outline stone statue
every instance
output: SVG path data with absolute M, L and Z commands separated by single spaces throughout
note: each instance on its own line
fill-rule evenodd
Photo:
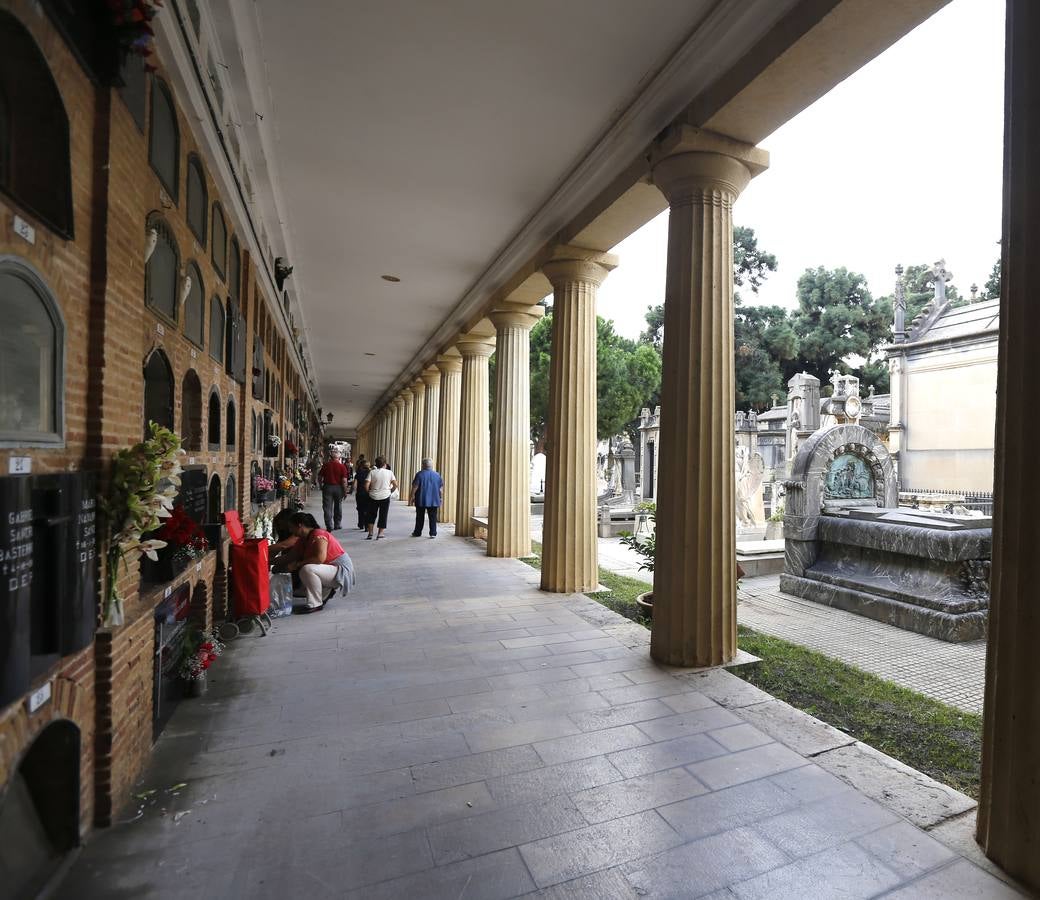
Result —
M 752 455 L 747 447 L 740 446 L 736 447 L 735 465 L 737 527 L 754 527 L 756 523 L 752 504 L 752 499 L 761 487 L 764 471 L 764 460 L 758 453 Z

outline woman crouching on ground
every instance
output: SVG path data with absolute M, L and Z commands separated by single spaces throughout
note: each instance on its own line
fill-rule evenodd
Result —
M 333 535 L 319 527 L 317 520 L 310 513 L 296 513 L 292 519 L 294 531 L 302 547 L 299 559 L 290 564 L 290 570 L 298 571 L 301 583 L 307 593 L 306 607 L 294 607 L 295 612 L 312 612 L 322 609 L 325 602 L 337 593 L 346 593 L 355 583 L 352 561 Z

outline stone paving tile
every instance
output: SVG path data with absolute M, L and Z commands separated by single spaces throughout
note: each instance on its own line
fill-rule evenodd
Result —
M 885 895 L 886 900 L 980 900 L 1021 900 L 1026 896 L 963 858 Z
M 900 821 L 894 813 L 850 788 L 757 823 L 755 827 L 771 841 L 793 857 L 803 857 Z
M 448 865 L 363 888 L 345 895 L 352 900 L 401 900 L 405 898 L 421 898 L 425 900 L 459 900 L 463 898 L 479 898 L 483 900 L 497 900 L 516 897 L 529 891 L 535 886 L 516 848 Z
M 608 758 L 625 777 L 632 777 L 724 755 L 725 749 L 705 734 L 694 734 L 656 743 L 642 747 L 610 754 Z
M 572 799 L 585 818 L 593 824 L 663 806 L 706 793 L 708 789 L 683 768 L 676 768 L 615 782 L 573 794 Z
M 871 833 L 860 836 L 855 842 L 888 868 L 904 878 L 914 878 L 953 859 L 956 855 L 952 850 L 905 822 L 899 821 Z
M 761 779 L 725 789 L 707 793 L 660 807 L 659 812 L 666 821 L 687 839 L 695 840 L 716 832 L 725 831 L 748 825 L 796 808 L 802 801 L 792 793 L 784 790 L 769 779 Z
M 732 725 L 741 724 L 741 720 L 732 713 L 720 707 L 713 706 L 697 709 L 686 713 L 669 715 L 640 723 L 639 727 L 654 741 L 662 741 Z
M 524 744 L 528 744 L 552 738 L 576 733 L 580 729 L 569 719 L 563 716 L 555 718 L 540 718 L 513 724 L 464 731 L 465 739 L 471 752 L 476 753 Z
M 548 887 L 524 896 L 529 900 L 623 900 L 639 896 L 619 868 L 612 868 Z
M 647 744 L 651 740 L 641 731 L 633 725 L 624 725 L 592 732 L 575 734 L 565 737 L 535 743 L 534 748 L 547 765 L 552 765 L 573 760 L 606 754 Z
M 493 797 L 502 805 L 525 803 L 560 793 L 571 793 L 622 779 L 622 774 L 604 757 L 595 757 L 547 767 L 532 771 L 513 774 L 488 779 L 487 785 Z
M 773 738 L 765 734 L 747 723 L 743 723 L 708 732 L 711 737 L 727 749 L 734 752 L 767 744 L 772 742 Z
M 585 712 L 575 712 L 570 714 L 570 718 L 584 731 L 592 731 L 622 725 L 644 722 L 651 719 L 672 715 L 672 709 L 656 699 L 652 699 L 616 706 L 610 706 Z
M 731 754 L 723 758 L 705 760 L 689 766 L 689 771 L 714 790 L 726 787 L 804 765 L 807 761 L 798 754 L 779 744 L 774 743 Z
M 669 850 L 637 863 L 622 867 L 640 895 L 679 900 L 702 895 L 725 887 L 749 874 L 757 874 L 787 863 L 788 859 L 780 850 L 750 829 L 735 829 Z
M 527 843 L 587 826 L 587 822 L 572 801 L 563 794 L 548 799 L 501 809 L 430 827 L 428 834 L 435 862 L 439 865 Z
M 609 868 L 677 844 L 681 838 L 654 812 L 644 812 L 529 843 L 520 847 L 520 851 L 536 883 L 542 887 L 576 878 L 600 869 Z
M 847 844 L 805 858 L 733 885 L 730 890 L 743 900 L 773 900 L 816 897 L 855 900 L 872 897 L 900 883 L 900 877 L 855 844 Z
M 427 791 L 486 779 L 540 768 L 545 764 L 532 746 L 524 745 L 454 758 L 412 767 L 410 771 L 415 791 Z

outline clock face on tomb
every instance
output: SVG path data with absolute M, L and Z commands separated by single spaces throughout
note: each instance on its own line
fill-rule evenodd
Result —
M 860 398 L 853 396 L 846 399 L 845 404 L 845 413 L 847 417 L 854 418 L 860 414 L 862 404 Z

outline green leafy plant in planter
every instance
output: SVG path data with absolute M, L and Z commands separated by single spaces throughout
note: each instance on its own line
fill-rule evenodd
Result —
M 772 522 L 783 522 L 785 511 L 784 505 L 779 505 L 776 509 L 769 517 L 767 521 Z
M 119 564 L 135 553 L 157 562 L 158 551 L 166 546 L 166 541 L 145 538 L 146 533 L 159 529 L 162 520 L 170 516 L 180 484 L 182 448 L 180 436 L 150 421 L 148 438 L 134 446 L 118 451 L 113 460 L 112 474 L 108 493 L 100 502 L 108 533 L 108 544 L 105 552 L 106 574 L 104 621 L 105 626 L 123 625 L 123 600 L 118 591 Z
M 636 508 L 638 512 L 646 511 L 650 522 L 653 526 L 650 534 L 643 538 L 628 532 L 622 532 L 620 536 L 622 545 L 632 549 L 642 557 L 639 567 L 640 571 L 654 572 L 656 553 L 656 505 L 650 502 L 642 502 Z M 653 593 L 651 589 L 637 597 L 636 601 L 648 617 L 652 615 Z

